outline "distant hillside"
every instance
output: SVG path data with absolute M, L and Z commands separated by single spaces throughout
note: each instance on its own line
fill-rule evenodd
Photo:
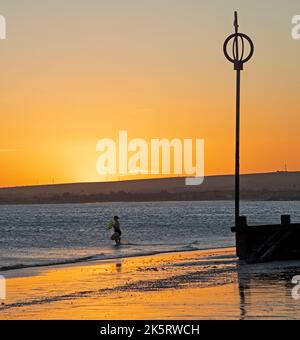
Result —
M 204 183 L 200 186 L 186 186 L 184 178 L 156 179 L 125 181 L 121 182 L 89 183 L 70 184 L 6 188 L 0 189 L 0 204 L 21 203 L 51 203 L 86 202 L 127 201 L 187 200 L 209 200 L 232 199 L 234 191 L 234 176 L 230 175 L 224 176 L 216 176 L 206 177 Z M 243 199 L 274 200 L 300 200 L 300 172 L 279 172 L 275 173 L 241 175 L 241 190 Z

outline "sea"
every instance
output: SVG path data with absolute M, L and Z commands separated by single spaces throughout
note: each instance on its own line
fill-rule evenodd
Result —
M 46 266 L 61 264 L 151 255 L 162 253 L 223 248 L 234 246 L 234 234 L 230 233 L 234 222 L 234 201 L 215 201 L 213 202 L 182 202 L 122 203 L 75 204 L 15 205 L 0 205 L 0 271 L 6 271 L 20 268 Z M 248 216 L 248 224 L 255 225 L 273 223 L 280 223 L 280 215 L 285 214 L 291 214 L 293 222 L 300 222 L 300 202 L 276 202 L 246 201 L 241 204 L 242 215 Z M 108 224 L 112 219 L 114 215 L 119 215 L 122 232 L 122 244 L 119 248 L 110 239 L 112 231 L 107 229 Z

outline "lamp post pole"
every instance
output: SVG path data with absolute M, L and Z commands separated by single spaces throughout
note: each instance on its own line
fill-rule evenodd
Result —
M 234 69 L 236 72 L 236 143 L 235 166 L 235 226 L 238 227 L 240 219 L 240 96 L 241 74 L 244 64 L 252 58 L 254 51 L 254 45 L 251 39 L 246 35 L 242 33 L 239 33 L 238 14 L 236 11 L 234 14 L 234 21 L 235 33 L 229 36 L 225 41 L 223 49 L 225 56 L 230 62 L 234 64 Z M 245 51 L 245 42 L 247 41 L 250 47 L 249 53 L 247 57 L 244 57 Z M 232 55 L 230 56 L 228 51 L 231 41 L 232 43 Z

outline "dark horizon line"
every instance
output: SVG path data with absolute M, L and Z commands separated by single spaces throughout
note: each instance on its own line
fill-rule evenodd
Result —
M 71 182 L 57 183 L 39 184 L 12 186 L 0 186 L 0 190 L 3 189 L 28 188 L 47 187 L 62 186 L 66 185 L 95 184 L 100 184 L 100 183 L 104 184 L 121 183 L 137 181 L 143 182 L 146 181 L 164 180 L 177 179 L 183 179 L 188 178 L 194 176 L 174 176 L 172 177 L 156 177 L 148 178 L 132 179 L 109 181 L 104 181 L 82 182 Z M 291 174 L 292 173 L 300 173 L 300 170 L 291 171 L 281 170 L 276 171 L 258 172 L 242 173 L 241 176 L 262 175 L 285 173 Z M 235 176 L 232 172 L 231 174 L 208 175 L 204 178 L 224 177 Z

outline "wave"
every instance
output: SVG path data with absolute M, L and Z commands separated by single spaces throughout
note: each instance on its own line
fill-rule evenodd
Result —
M 12 270 L 16 270 L 21 269 L 30 268 L 45 267 L 59 265 L 70 264 L 83 262 L 87 262 L 92 260 L 94 256 L 88 256 L 90 257 L 86 257 L 71 259 L 57 260 L 48 262 L 24 264 L 18 264 L 0 267 L 0 272 Z
M 24 269 L 31 268 L 48 267 L 52 266 L 73 264 L 85 262 L 101 261 L 119 259 L 123 259 L 135 257 L 139 257 L 155 255 L 171 253 L 182 252 L 194 251 L 201 250 L 200 248 L 196 247 L 191 244 L 185 245 L 180 244 L 181 247 L 176 249 L 172 248 L 165 250 L 160 250 L 142 251 L 116 255 L 117 254 L 108 254 L 102 253 L 84 257 L 67 259 L 57 260 L 52 260 L 48 262 L 42 262 L 22 264 L 23 263 L 17 264 L 4 266 L 0 267 L 0 272 L 4 272 L 8 271 Z M 176 244 L 155 244 L 151 244 L 151 246 L 176 246 Z M 145 244 L 131 244 L 123 244 L 123 246 L 148 246 Z
M 129 246 L 136 246 L 140 247 L 147 246 L 181 246 L 185 247 L 186 245 L 182 243 L 132 243 L 122 242 L 122 245 Z M 198 241 L 194 242 L 187 245 L 193 245 L 198 243 Z

